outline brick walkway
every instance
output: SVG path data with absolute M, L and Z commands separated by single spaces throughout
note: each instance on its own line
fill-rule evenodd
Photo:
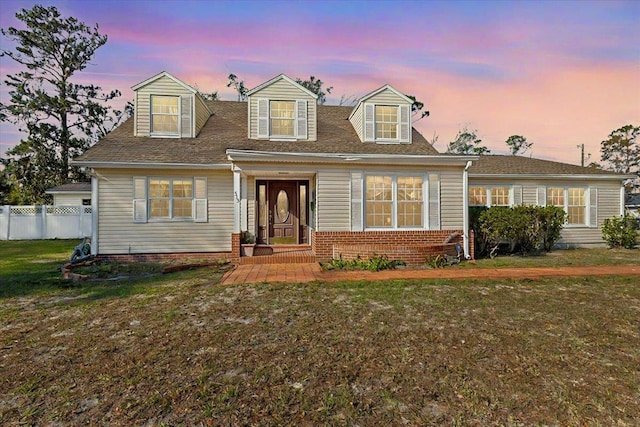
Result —
M 364 280 L 421 279 L 446 279 L 483 278 L 497 279 L 504 278 L 519 278 L 595 276 L 617 275 L 640 276 L 640 265 L 601 266 L 546 268 L 501 268 L 497 269 L 481 268 L 458 268 L 454 267 L 441 269 L 411 269 L 389 270 L 379 272 L 357 271 L 322 271 L 317 263 L 308 264 L 279 264 L 241 265 L 226 273 L 222 279 L 221 284 L 226 285 L 248 283 L 279 282 L 300 283 L 318 281 L 330 282 L 347 280 L 351 281 Z

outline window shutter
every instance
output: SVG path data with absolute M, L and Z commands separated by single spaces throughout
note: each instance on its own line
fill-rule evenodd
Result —
M 546 206 L 546 187 L 544 186 L 538 186 L 537 191 L 537 205 L 540 206 Z
M 429 200 L 428 213 L 429 211 L 428 223 L 429 229 L 434 230 L 438 230 L 441 228 L 440 219 L 440 176 L 437 174 L 429 174 L 428 181 L 429 189 L 428 193 L 429 195 Z
M 308 132 L 307 131 L 307 100 L 296 100 L 296 116 L 297 138 L 300 139 L 307 139 Z
M 375 104 L 369 104 L 365 103 L 364 106 L 365 111 L 364 118 L 365 116 L 364 123 L 364 141 L 375 141 Z
M 133 177 L 133 221 L 136 223 L 147 223 L 147 182 L 146 177 Z
M 523 204 L 522 195 L 523 188 L 522 190 L 522 185 L 513 185 L 512 188 L 512 205 L 514 206 L 518 206 Z
M 589 187 L 589 226 L 594 228 L 598 226 L 597 193 L 597 187 Z
M 259 138 L 269 138 L 269 99 L 257 99 L 258 105 L 258 125 L 257 134 Z
M 194 186 L 195 189 L 194 194 L 194 222 L 208 222 L 207 195 L 207 178 L 203 177 L 196 177 L 194 180 L 195 185 Z
M 351 175 L 351 231 L 363 231 L 362 208 L 363 197 L 362 180 L 362 172 L 352 172 Z
M 181 110 L 181 116 L 180 131 L 181 137 L 192 137 L 191 128 L 192 119 L 191 106 L 192 105 L 191 101 L 192 97 L 190 96 L 180 96 Z
M 401 142 L 411 142 L 411 122 L 410 105 L 401 105 L 399 108 L 400 123 L 399 130 L 400 128 L 400 133 L 399 137 Z

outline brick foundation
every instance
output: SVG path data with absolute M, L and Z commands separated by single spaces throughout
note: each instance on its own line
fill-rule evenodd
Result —
M 447 245 L 442 242 L 454 232 L 462 233 L 462 230 L 421 230 L 405 231 L 391 230 L 389 231 L 336 232 L 312 232 L 312 248 L 317 257 L 318 261 L 327 261 L 333 258 L 353 259 L 359 256 L 363 259 L 367 259 L 375 255 L 385 255 L 392 259 L 402 260 L 409 265 L 417 265 L 424 264 L 426 257 L 446 254 L 451 255 L 456 255 L 455 243 L 463 244 L 461 236 Z M 469 254 L 473 257 L 473 253 Z

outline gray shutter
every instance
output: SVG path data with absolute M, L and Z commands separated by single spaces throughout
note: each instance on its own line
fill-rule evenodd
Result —
M 362 212 L 363 194 L 362 182 L 363 174 L 360 172 L 352 172 L 351 175 L 351 231 L 363 231 L 363 225 Z
M 296 100 L 296 117 L 297 139 L 307 139 L 308 132 L 307 131 L 307 100 Z
M 597 202 L 598 204 L 597 198 L 598 200 L 597 193 L 597 187 L 589 187 L 589 226 L 594 228 L 598 226 L 598 209 Z
M 400 123 L 399 122 L 400 135 L 399 136 L 400 142 L 411 142 L 411 122 L 410 105 L 401 105 L 399 108 L 399 115 Z
M 207 178 L 203 177 L 196 177 L 194 180 L 194 199 L 193 203 L 194 217 L 194 222 L 208 222 L 207 201 Z
M 258 125 L 257 134 L 259 138 L 269 138 L 269 99 L 257 99 L 258 105 Z
M 191 125 L 192 123 L 192 96 L 180 96 L 181 110 L 181 114 L 180 133 L 181 137 L 192 137 Z
M 146 223 L 148 218 L 147 213 L 147 181 L 146 177 L 133 177 L 133 221 L 137 223 Z
M 539 185 L 537 189 L 537 205 L 540 206 L 546 206 L 546 186 Z
M 364 114 L 364 141 L 375 141 L 375 104 L 369 104 L 365 103 L 364 106 L 365 111 Z
M 438 230 L 441 228 L 440 219 L 440 178 L 439 174 L 429 174 L 428 181 L 429 204 L 428 209 L 429 215 L 428 219 L 429 223 L 428 225 L 430 230 Z
M 516 206 L 522 205 L 523 201 L 522 193 L 523 189 L 522 190 L 522 185 L 514 185 L 512 186 L 513 196 L 513 205 Z

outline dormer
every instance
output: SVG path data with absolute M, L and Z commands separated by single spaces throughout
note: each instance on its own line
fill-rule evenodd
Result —
M 196 137 L 212 113 L 204 101 L 195 89 L 168 73 L 164 71 L 132 87 L 134 94 L 134 119 L 135 123 L 134 130 L 134 136 L 173 138 L 191 138 Z
M 411 143 L 412 132 L 411 115 L 412 100 L 389 85 L 385 85 L 361 98 L 351 114 L 349 119 L 362 142 L 371 142 L 387 144 L 392 143 Z
M 253 139 L 258 139 L 283 141 L 296 141 L 300 140 L 315 141 L 317 137 L 317 100 L 318 96 L 285 75 L 282 74 L 248 91 L 248 138 Z

